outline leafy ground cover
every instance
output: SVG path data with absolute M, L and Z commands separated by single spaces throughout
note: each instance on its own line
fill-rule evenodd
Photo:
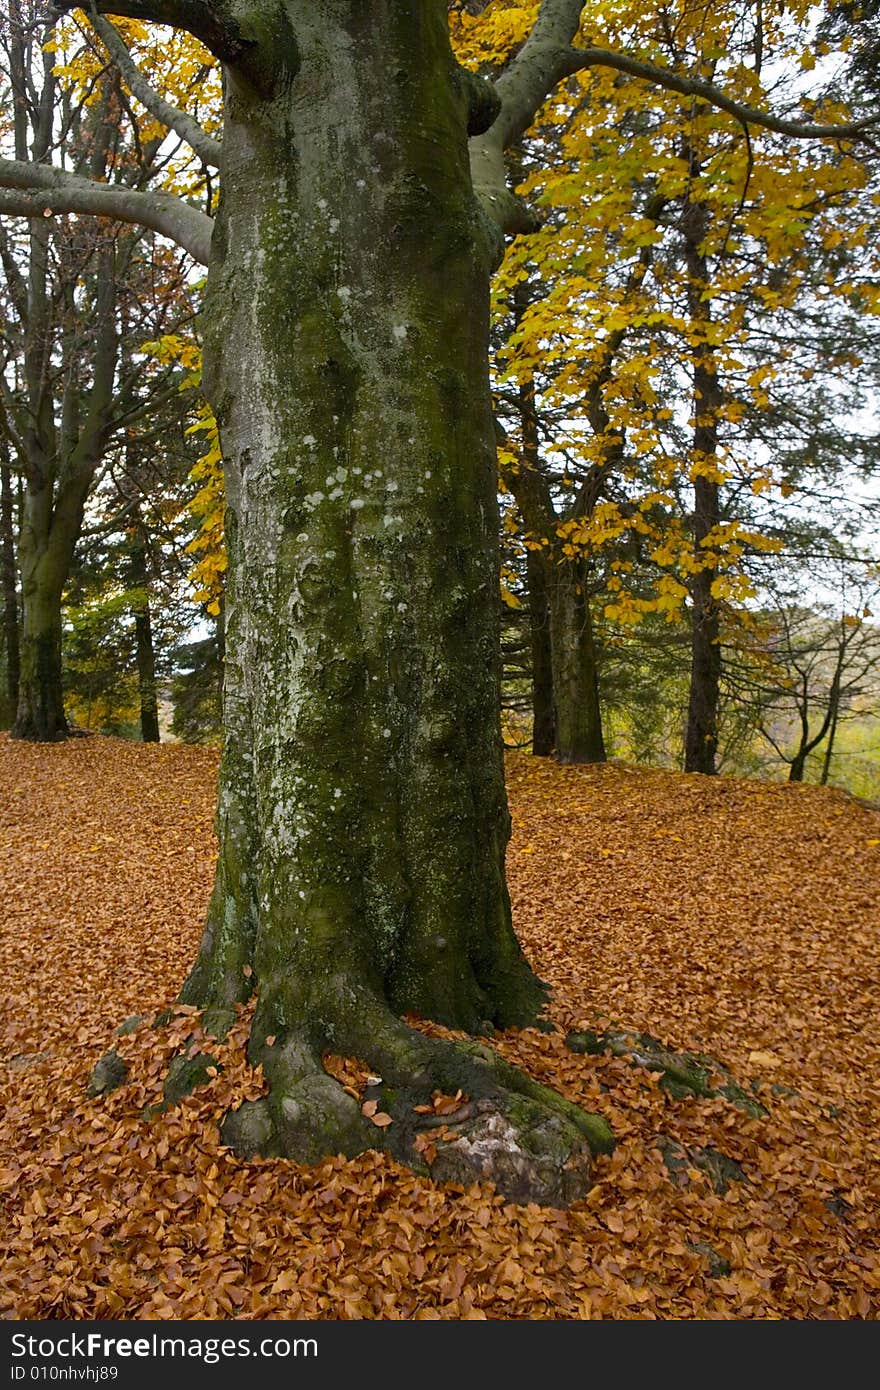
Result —
M 571 769 L 513 754 L 508 771 L 514 830 L 508 863 L 517 927 L 532 962 L 553 987 L 553 1033 L 528 1030 L 495 1038 L 502 1053 L 611 1123 L 619 1141 L 613 1157 L 599 1159 L 589 1197 L 566 1211 L 508 1204 L 487 1186 L 441 1187 L 374 1153 L 304 1169 L 274 1159 L 243 1164 L 219 1145 L 218 1124 L 228 1106 L 262 1089 L 243 1057 L 244 1020 L 218 1051 L 218 1074 L 177 1107 L 145 1123 L 142 1109 L 161 1100 L 167 1059 L 194 1030 L 190 1010 L 156 1030 L 149 1020 L 175 996 L 196 947 L 212 874 L 215 753 L 94 738 L 56 746 L 16 744 L 0 739 L 0 968 L 3 977 L 0 1309 L 7 1318 L 875 1318 L 880 1310 L 880 960 L 880 815 L 838 792 L 627 768 Z M 753 1113 L 724 1096 L 702 1097 L 667 1086 L 656 1067 L 634 1064 L 630 1052 L 575 1053 L 565 1043 L 567 1033 L 612 1029 L 719 1060 L 767 1113 Z M 88 1076 L 122 1020 L 137 1013 L 148 1020 L 116 1044 L 130 1065 L 129 1080 L 109 1097 L 85 1098 Z M 356 1062 L 327 1058 L 327 1066 L 357 1085 Z

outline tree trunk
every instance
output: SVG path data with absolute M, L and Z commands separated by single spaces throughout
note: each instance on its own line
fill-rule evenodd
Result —
M 135 613 L 136 656 L 138 676 L 141 733 L 142 741 L 158 743 L 160 739 L 155 669 L 155 656 L 153 644 L 150 605 L 146 599 Z
M 691 584 L 691 669 L 688 716 L 685 740 L 685 771 L 715 775 L 718 744 L 718 718 L 722 664 L 720 637 L 720 604 L 712 591 L 718 570 L 708 557 L 712 554 L 708 541 L 721 519 L 721 496 L 718 478 L 718 420 L 723 398 L 710 331 L 712 327 L 710 301 L 706 292 L 710 279 L 708 262 L 702 248 L 709 224 L 709 211 L 706 204 L 686 202 L 682 222 L 686 265 L 688 270 L 688 298 L 691 321 L 695 334 L 694 361 L 694 425 L 692 456 L 692 471 L 694 491 L 693 550 L 697 568 Z M 700 173 L 698 161 L 688 147 L 687 153 L 694 176 Z
M 701 568 L 693 579 L 691 589 L 691 667 L 688 714 L 685 745 L 685 771 L 713 775 L 716 770 L 719 694 L 721 676 L 720 607 L 712 592 L 716 571 L 712 568 Z M 718 484 L 699 476 L 694 482 L 695 500 L 694 536 L 698 555 L 701 541 L 719 521 L 719 489 Z
M 51 375 L 45 358 L 51 338 L 48 310 L 48 248 L 43 227 L 31 232 L 32 249 L 27 364 L 32 425 L 25 433 L 27 457 L 23 460 L 27 480 L 19 542 L 22 605 L 19 696 L 12 737 L 35 741 L 61 741 L 70 733 L 63 706 L 62 677 L 62 598 L 81 531 L 86 500 L 106 443 L 106 428 L 111 406 L 117 351 L 115 323 L 115 250 L 111 243 L 100 254 L 97 274 L 91 387 L 87 395 L 88 407 L 82 423 L 78 359 L 68 363 L 60 416 L 60 428 L 56 428 L 55 404 L 46 382 Z
M 383 1145 L 418 1166 L 415 1105 L 436 1087 L 462 1089 L 471 1099 L 456 1142 L 444 1145 L 432 1171 L 440 1178 L 490 1176 L 510 1194 L 561 1201 L 585 1189 L 594 1122 L 484 1049 L 428 1039 L 400 1021 L 409 1012 L 467 1030 L 534 1022 L 545 997 L 513 934 L 503 861 L 509 832 L 500 735 L 496 467 L 487 371 L 489 244 L 470 184 L 466 136 L 471 86 L 450 54 L 446 1 L 299 0 L 287 6 L 268 46 L 277 65 L 293 54 L 286 16 L 295 24 L 299 71 L 267 70 L 262 93 L 232 74 L 224 135 L 223 196 L 209 279 L 205 382 L 220 428 L 225 464 L 229 569 L 226 617 L 225 730 L 218 815 L 220 855 L 206 931 L 181 999 L 205 1007 L 209 1026 L 224 1028 L 234 1005 L 259 990 L 249 1055 L 263 1066 L 271 1091 L 227 1116 L 223 1136 L 241 1152 L 284 1153 L 302 1160 Z M 394 1123 L 380 1132 L 320 1063 L 324 1049 L 360 1057 L 383 1077 L 379 1099 Z
M 136 538 L 131 555 L 131 574 L 132 582 L 139 594 L 134 613 L 136 657 L 139 694 L 141 734 L 142 742 L 160 742 L 155 662 L 150 604 L 147 586 L 148 574 L 145 549 L 142 539 Z
M 833 711 L 827 738 L 820 779 L 820 785 L 828 785 L 839 720 L 839 706 L 836 706 Z
M 528 581 L 530 594 L 533 661 L 533 752 L 549 753 L 554 747 L 560 761 L 568 763 L 605 762 L 595 647 L 589 603 L 586 564 L 564 558 L 555 543 L 557 516 L 548 482 L 542 473 L 535 382 L 533 377 L 518 387 L 522 440 L 522 464 L 509 480 L 525 523 L 535 538 L 552 539 L 550 546 L 528 552 Z
M 20 671 L 20 655 L 16 558 L 15 553 L 15 511 L 10 471 L 0 463 L 0 568 L 2 572 L 2 584 L 4 615 L 4 639 L 7 686 L 10 712 L 17 711 Z
M 586 566 L 581 563 L 558 560 L 552 564 L 550 576 L 551 636 L 555 717 L 556 755 L 562 763 L 603 763 L 606 759 L 602 726 L 595 643 L 591 618 Z
M 20 532 L 19 559 L 21 582 L 20 672 L 16 719 L 11 734 L 12 738 L 43 742 L 59 741 L 67 737 L 69 729 L 64 710 L 62 683 L 62 593 L 70 568 L 74 545 L 67 545 L 67 535 L 52 527 L 48 518 L 49 488 L 29 489 L 25 495 L 23 524 Z
M 547 560 L 540 552 L 529 550 L 527 554 L 527 575 L 531 656 L 532 713 L 532 753 L 536 756 L 549 756 L 555 747 L 555 712 L 554 707 L 550 612 L 547 577 Z

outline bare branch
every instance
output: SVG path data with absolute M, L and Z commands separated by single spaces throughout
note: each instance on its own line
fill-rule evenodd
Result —
M 177 243 L 204 266 L 208 264 L 213 221 L 207 215 L 168 193 L 139 191 L 97 183 L 50 166 L 0 159 L 0 213 L 33 218 L 58 213 L 70 212 L 100 217 L 147 227 Z
M 12 305 L 20 323 L 26 323 L 28 309 L 28 297 L 27 282 L 15 258 L 5 229 L 0 226 L 0 257 L 5 273 Z
M 90 22 L 106 47 L 129 89 L 145 109 L 164 125 L 180 136 L 194 151 L 204 164 L 214 168 L 219 167 L 222 144 L 206 133 L 197 121 L 188 113 L 167 102 L 151 85 L 137 66 L 117 29 L 90 5 L 88 12 Z
M 869 140 L 880 129 L 880 116 L 873 116 L 859 121 L 824 124 L 786 118 L 750 106 L 736 100 L 715 84 L 699 78 L 683 76 L 664 67 L 609 50 L 592 47 L 583 49 L 570 48 L 567 57 L 558 56 L 559 77 L 594 66 L 605 66 L 683 95 L 698 98 L 732 115 L 744 125 L 755 125 L 799 139 Z

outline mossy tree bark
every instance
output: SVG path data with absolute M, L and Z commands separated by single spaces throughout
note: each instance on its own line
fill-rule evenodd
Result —
M 511 1194 L 566 1201 L 588 1181 L 590 1147 L 608 1143 L 607 1129 L 481 1049 L 426 1039 L 400 1020 L 411 1012 L 469 1031 L 534 1022 L 546 998 L 513 933 L 503 862 L 509 831 L 499 725 L 498 563 L 495 440 L 487 373 L 488 285 L 495 243 L 470 184 L 467 136 L 493 109 L 453 60 L 444 1 L 301 0 L 265 12 L 265 67 L 229 73 L 221 205 L 210 272 L 205 382 L 219 422 L 226 472 L 229 577 L 226 617 L 225 741 L 220 780 L 218 871 L 204 938 L 181 999 L 204 1007 L 209 1024 L 222 1029 L 234 1004 L 259 991 L 249 1050 L 269 1078 L 269 1096 L 230 1115 L 225 1137 L 244 1152 L 284 1153 L 302 1159 L 384 1145 L 415 1163 L 413 1107 L 437 1086 L 461 1089 L 471 1098 L 455 1144 L 444 1146 L 444 1176 L 491 1175 Z M 326 1049 L 359 1056 L 381 1073 L 393 1124 L 381 1135 L 320 1063 Z
M 63 586 L 69 571 L 69 562 L 62 553 L 55 553 L 47 547 L 38 547 L 23 539 L 21 550 L 22 596 L 22 615 L 17 713 L 11 737 L 42 742 L 58 741 L 67 737 L 68 725 L 64 710 L 61 667 L 62 655 L 62 626 L 61 599 Z
M 20 668 L 19 613 L 16 554 L 16 509 L 8 447 L 0 446 L 0 554 L 0 574 L 2 578 L 4 641 L 8 711 L 10 721 L 17 707 Z

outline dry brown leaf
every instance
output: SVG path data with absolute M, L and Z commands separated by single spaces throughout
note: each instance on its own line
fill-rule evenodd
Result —
M 503 1032 L 492 1045 L 535 1078 L 609 1118 L 620 1141 L 614 1157 L 599 1160 L 588 1199 L 564 1213 L 502 1202 L 487 1185 L 445 1189 L 373 1152 L 304 1168 L 278 1161 L 243 1163 L 219 1144 L 219 1125 L 230 1106 L 265 1092 L 262 1071 L 247 1064 L 248 1006 L 223 1043 L 209 1043 L 220 1074 L 182 1104 L 144 1126 L 143 1107 L 159 1103 L 169 1058 L 184 1049 L 205 1050 L 197 1009 L 177 1005 L 161 1030 L 151 1019 L 175 997 L 195 953 L 215 864 L 212 833 L 217 756 L 209 750 L 92 738 L 52 747 L 0 740 L 0 963 L 5 985 L 0 1173 L 0 1314 L 16 1319 L 278 1318 L 877 1318 L 880 1313 L 880 1207 L 875 1156 L 880 1098 L 880 1036 L 869 1024 L 879 992 L 877 854 L 853 849 L 879 837 L 877 814 L 832 791 L 624 768 L 565 768 L 523 755 L 509 759 L 509 791 L 516 827 L 509 867 L 516 926 L 530 960 L 555 991 L 550 1015 L 560 1032 Z M 757 1075 L 769 1120 L 750 1120 L 724 1100 L 676 1100 L 623 1059 L 574 1055 L 564 1046 L 564 1030 L 613 1023 L 721 1059 L 744 1085 Z M 682 1188 L 671 1183 L 657 1145 L 661 1134 L 690 1151 L 709 1145 L 739 1161 L 750 1180 L 719 1197 L 699 1169 Z M 105 1100 L 86 1101 L 83 1088 L 92 1064 L 113 1044 L 131 1066 L 125 1085 Z M 357 1099 L 377 1079 L 369 1060 L 326 1056 L 325 1067 Z M 452 1115 L 465 1098 L 438 1095 L 418 1113 Z M 434 1161 L 439 1130 L 415 1140 L 426 1165 Z M 114 1029 L 134 1013 L 151 1021 L 121 1039 Z M 730 1275 L 711 1277 L 709 1249 L 730 1264 Z M 432 1037 L 450 1035 L 436 1024 L 409 1019 Z

